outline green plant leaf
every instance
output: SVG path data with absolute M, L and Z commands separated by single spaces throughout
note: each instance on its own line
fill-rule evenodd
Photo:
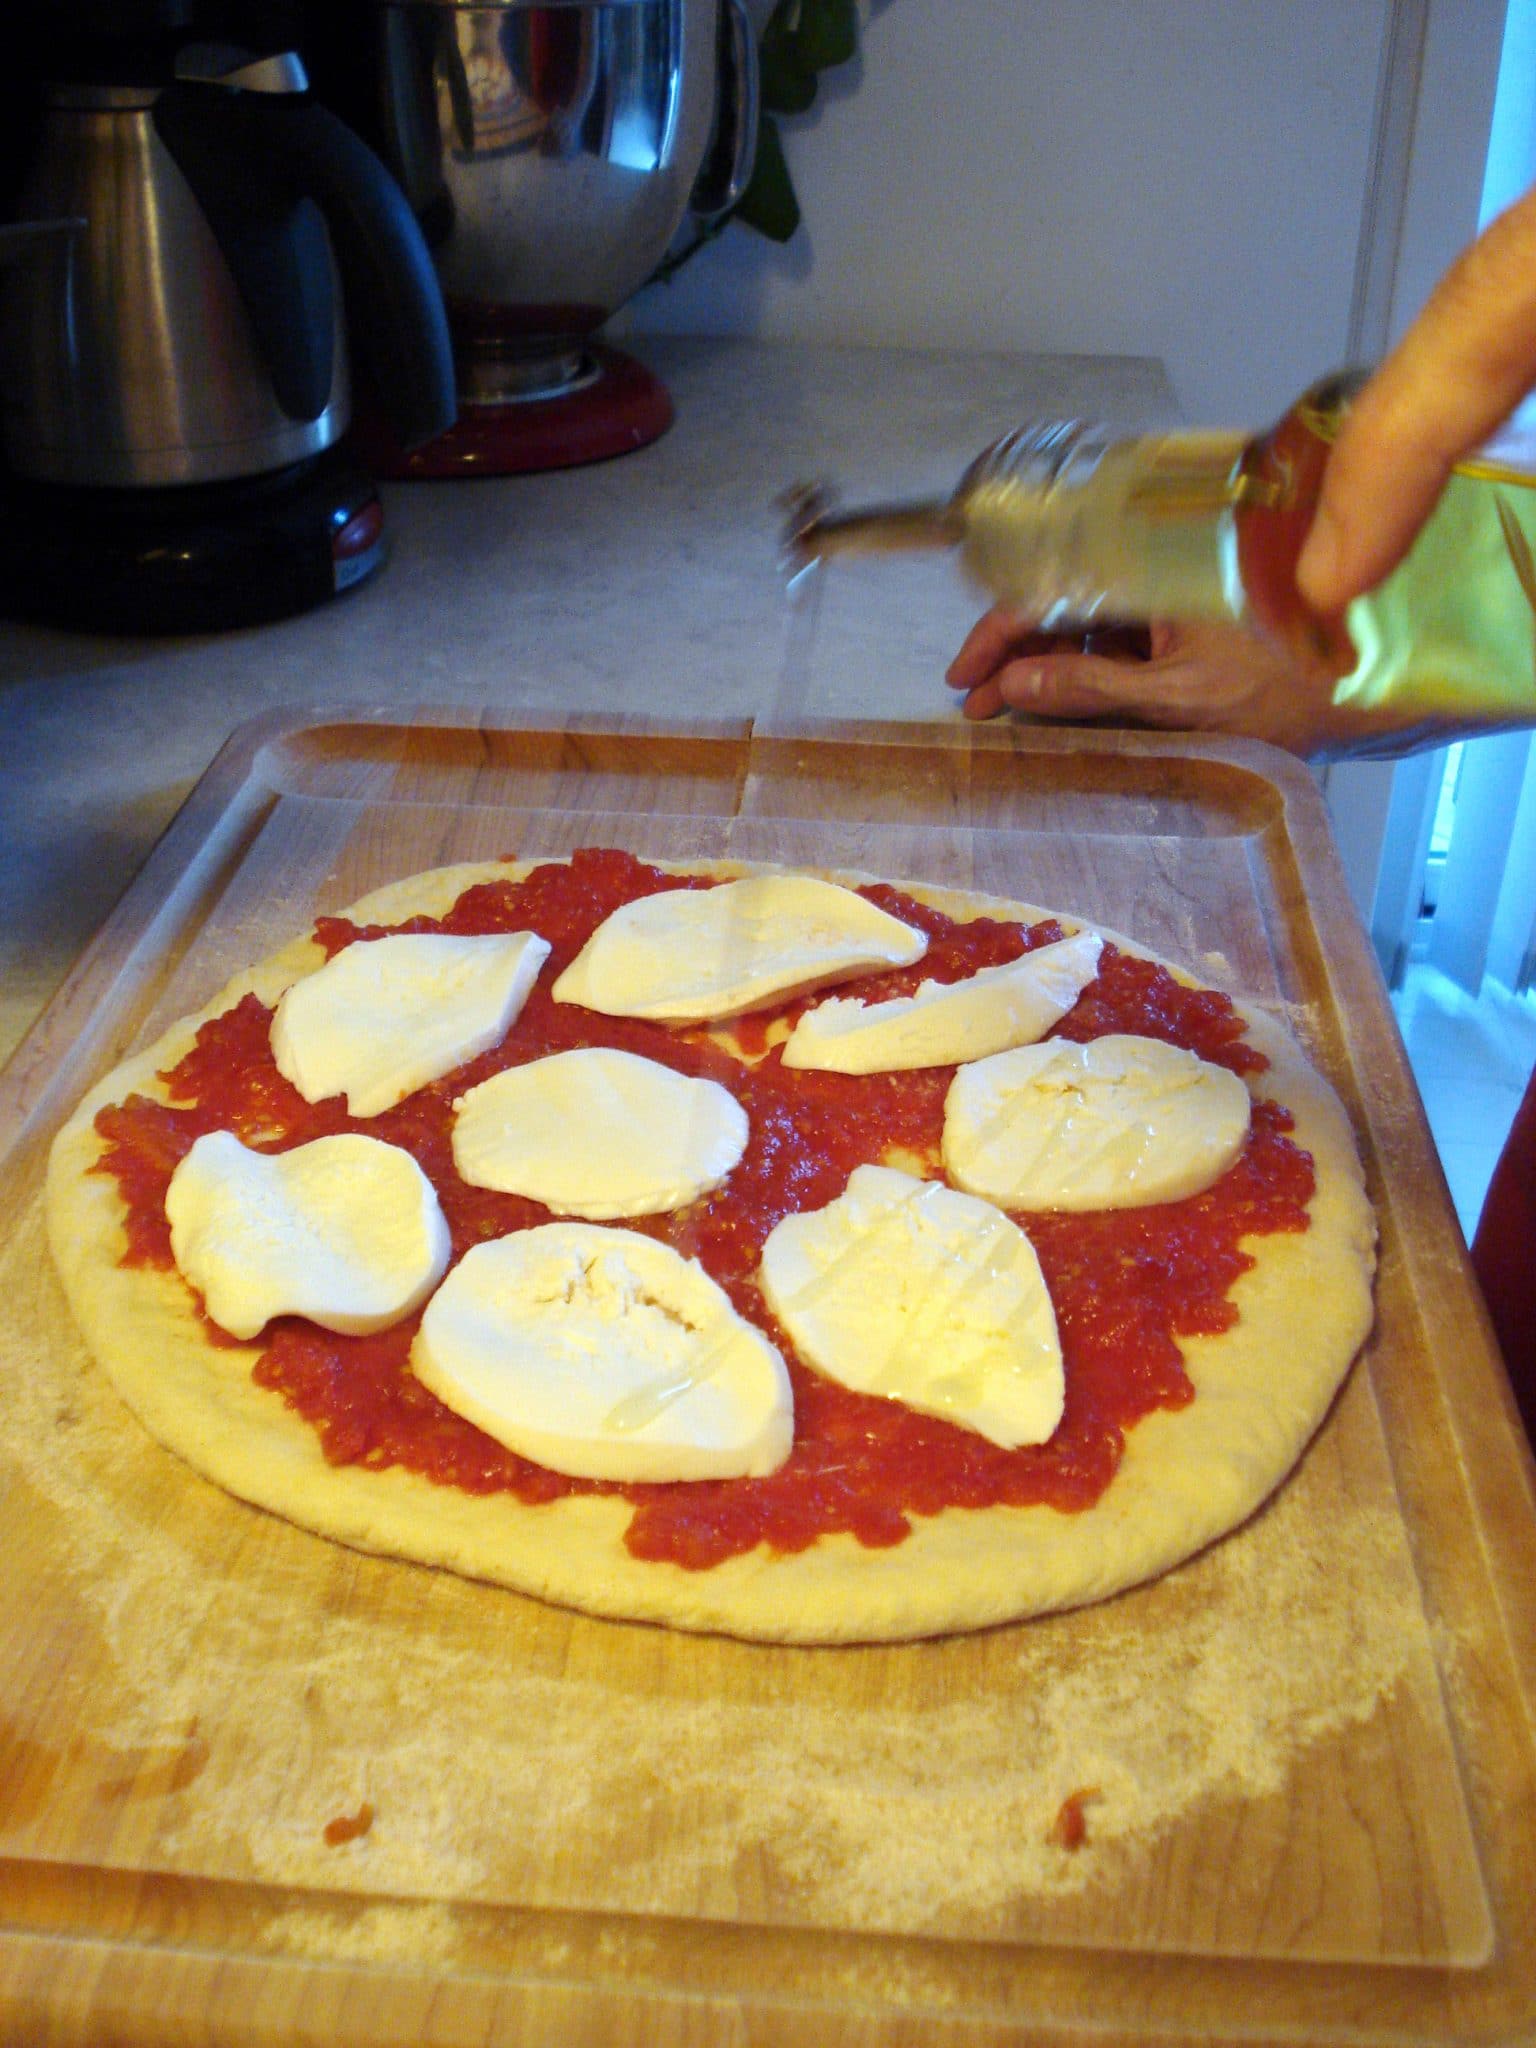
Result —
M 772 241 L 788 243 L 800 223 L 801 214 L 785 158 L 777 123 L 767 114 L 761 119 L 752 173 L 734 216 Z
M 807 112 L 816 98 L 817 84 L 814 68 L 805 63 L 789 0 L 780 0 L 762 35 L 759 48 L 760 91 L 763 108 L 771 114 L 797 114 Z
M 858 51 L 857 0 L 800 0 L 795 42 L 800 61 L 814 73 L 851 61 Z
M 789 242 L 801 222 L 801 213 L 774 116 L 801 116 L 816 103 L 819 73 L 853 59 L 858 49 L 857 0 L 778 0 L 759 41 L 761 113 L 753 168 L 745 191 L 732 212 L 694 235 L 686 246 L 668 253 L 653 274 L 656 279 L 670 278 L 721 230 L 732 219 L 778 243 Z

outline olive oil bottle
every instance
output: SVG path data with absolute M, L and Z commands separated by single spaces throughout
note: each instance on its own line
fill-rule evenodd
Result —
M 925 547 L 952 547 L 985 591 L 1051 633 L 1160 619 L 1226 622 L 1283 647 L 1308 689 L 1327 691 L 1340 737 L 1353 741 L 1391 734 L 1399 747 L 1459 729 L 1536 725 L 1536 476 L 1489 458 L 1460 464 L 1406 559 L 1374 590 L 1331 618 L 1310 611 L 1296 589 L 1294 567 L 1310 526 L 1330 445 L 1336 437 L 1356 380 L 1343 375 L 1312 388 L 1273 429 L 1254 437 L 1202 431 L 1118 438 L 1073 422 L 1031 427 L 1006 436 L 975 460 L 948 501 L 840 513 L 811 493 L 799 497 L 788 537 L 794 560 Z

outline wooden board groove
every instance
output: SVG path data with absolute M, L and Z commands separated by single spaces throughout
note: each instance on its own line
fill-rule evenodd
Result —
M 864 2041 L 1504 2041 L 1536 2031 L 1536 1934 L 1524 1898 L 1536 1856 L 1536 1517 L 1531 1476 L 1390 1014 L 1304 770 L 1264 749 L 1143 736 L 799 723 L 684 731 L 629 718 L 510 726 L 491 713 L 427 706 L 413 719 L 346 709 L 280 714 L 236 735 L 0 1083 L 0 1123 L 14 1223 L 0 1262 L 0 1912 L 0 2036 L 68 2041 L 586 2039 Z M 42 1250 L 35 1197 L 44 1145 L 70 1100 L 125 1047 L 206 998 L 235 967 L 378 882 L 440 860 L 565 850 L 595 840 L 658 856 L 806 860 L 1000 892 L 1104 920 L 1290 1018 L 1340 1089 L 1361 1134 L 1385 1234 L 1377 1335 L 1295 1480 L 1245 1531 L 1163 1583 L 1087 1613 L 953 1643 L 843 1652 L 778 1651 L 591 1622 L 419 1570 L 346 1554 L 214 1493 L 143 1439 L 78 1353 Z M 1044 1843 L 1056 1802 L 1096 1773 L 1111 1789 L 1076 1860 Z M 322 1825 L 369 1793 L 379 1817 L 363 1843 L 325 1852 Z

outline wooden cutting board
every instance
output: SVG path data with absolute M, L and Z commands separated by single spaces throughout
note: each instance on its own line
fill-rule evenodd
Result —
M 0 1269 L 0 2035 L 61 2043 L 602 2041 L 843 2043 L 1101 2041 L 1487 2042 L 1536 2031 L 1536 1521 L 1531 1472 L 1383 989 L 1348 901 L 1316 791 L 1304 768 L 1261 747 L 987 728 L 787 726 L 673 732 L 630 719 L 515 730 L 486 715 L 425 711 L 411 724 L 372 714 L 294 714 L 236 734 L 0 1083 L 9 1221 Z M 1017 895 L 1106 922 L 1286 1017 L 1343 1094 L 1360 1134 L 1383 1232 L 1377 1333 L 1297 1475 L 1249 1526 L 1163 1582 L 1079 1614 L 923 1646 L 814 1651 L 761 1647 L 592 1621 L 445 1575 L 349 1553 L 224 1497 L 147 1440 L 79 1350 L 44 1250 L 37 1195 L 49 1137 L 94 1076 L 312 918 L 395 876 L 450 860 L 564 851 L 614 843 L 646 855 L 808 861 Z M 1052 1839 L 1064 1800 L 1086 1791 L 1084 1842 Z

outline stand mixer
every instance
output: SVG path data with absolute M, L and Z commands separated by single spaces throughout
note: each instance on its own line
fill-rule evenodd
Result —
M 307 43 L 325 96 L 367 136 L 396 175 L 429 244 L 447 305 L 460 399 L 459 418 L 447 434 L 410 453 L 371 411 L 361 421 L 361 443 L 376 474 L 449 477 L 558 467 L 618 454 L 653 441 L 672 420 L 671 400 L 658 380 L 631 356 L 600 338 L 601 327 L 650 277 L 688 212 L 706 223 L 733 207 L 751 171 L 758 120 L 757 46 L 743 0 L 326 0 Z

